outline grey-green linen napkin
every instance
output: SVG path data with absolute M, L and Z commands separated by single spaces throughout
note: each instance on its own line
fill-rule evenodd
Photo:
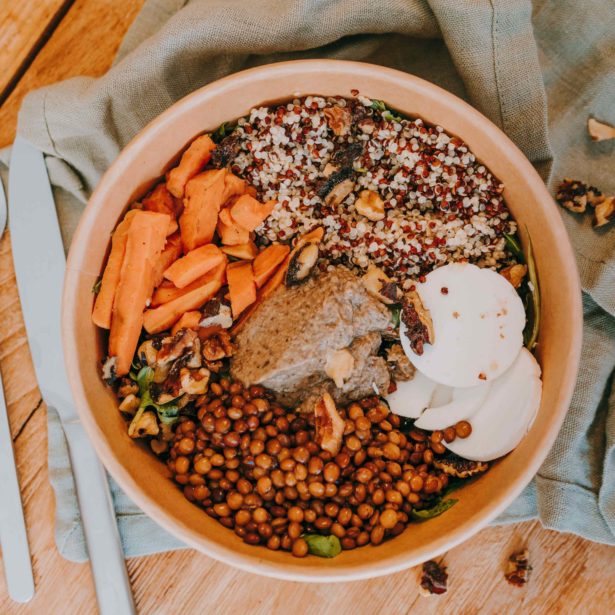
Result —
M 367 61 L 392 67 L 423 77 L 466 99 L 501 127 L 535 164 L 552 189 L 556 180 L 569 174 L 615 192 L 615 142 L 590 143 L 584 126 L 589 113 L 615 124 L 615 11 L 610 0 L 537 0 L 533 5 L 527 0 L 289 0 L 192 0 L 149 0 L 126 36 L 113 68 L 103 78 L 75 78 L 30 94 L 19 116 L 19 132 L 45 152 L 67 247 L 87 197 L 120 150 L 141 128 L 178 99 L 212 80 L 251 66 L 288 59 L 326 57 Z M 615 227 L 595 233 L 588 220 L 562 211 L 577 256 L 584 291 L 585 337 L 581 370 L 572 405 L 557 441 L 533 483 L 497 522 L 510 522 L 539 517 L 546 527 L 579 534 L 594 541 L 615 544 L 615 393 L 612 386 L 615 363 Z M 49 467 L 57 504 L 56 540 L 60 551 L 68 559 L 83 561 L 86 555 L 66 449 L 57 416 L 49 414 Z M 120 529 L 127 555 L 138 555 L 182 546 L 139 511 L 112 482 Z

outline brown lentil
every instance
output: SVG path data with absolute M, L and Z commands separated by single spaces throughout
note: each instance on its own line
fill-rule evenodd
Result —
M 453 434 L 457 438 L 460 425 L 430 434 L 414 428 L 407 432 L 400 431 L 401 419 L 389 413 L 388 408 L 374 396 L 339 409 L 349 431 L 337 456 L 322 450 L 316 442 L 312 416 L 300 416 L 271 404 L 269 393 L 261 388 L 244 389 L 240 384 L 222 379 L 213 383 L 199 410 L 199 422 L 180 419 L 168 455 L 168 465 L 176 482 L 182 486 L 186 497 L 233 531 L 248 544 L 259 544 L 273 550 L 286 550 L 301 558 L 308 552 L 307 542 L 301 536 L 305 533 L 333 534 L 339 538 L 342 549 L 352 549 L 369 543 L 376 545 L 404 530 L 413 507 L 425 508 L 449 480 L 433 466 L 434 459 L 447 452 L 442 443 Z

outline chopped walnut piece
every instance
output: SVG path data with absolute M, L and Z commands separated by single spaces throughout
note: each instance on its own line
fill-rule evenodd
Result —
M 424 344 L 433 344 L 435 339 L 433 324 L 430 313 L 424 306 L 417 291 L 410 291 L 407 295 L 402 308 L 401 319 L 406 326 L 406 335 L 414 352 L 419 356 L 423 354 Z
M 160 430 L 155 412 L 150 411 L 145 411 L 135 422 L 131 423 L 130 428 L 128 433 L 131 438 L 140 438 L 147 435 L 154 436 L 158 435 Z
M 206 362 L 214 362 L 233 355 L 235 348 L 231 340 L 231 335 L 225 330 L 221 329 L 203 340 L 202 341 L 202 354 Z
M 505 575 L 507 582 L 516 587 L 523 587 L 528 582 L 530 573 L 532 569 L 529 563 L 529 556 L 528 549 L 524 549 L 520 551 L 512 553 L 509 558 Z
M 140 399 L 134 394 L 130 393 L 123 399 L 119 406 L 119 410 L 125 413 L 134 415 L 140 404 Z
M 615 139 L 615 127 L 609 124 L 602 122 L 590 117 L 588 119 L 587 126 L 588 132 L 593 141 L 597 141 L 597 142 L 606 140 Z
M 355 203 L 355 208 L 358 213 L 372 221 L 378 221 L 384 219 L 385 215 L 384 202 L 378 193 L 372 190 L 364 190 L 360 192 L 359 197 Z
M 446 593 L 447 587 L 448 574 L 445 566 L 434 561 L 430 560 L 423 564 L 419 591 L 424 596 L 438 595 Z
M 351 122 L 351 113 L 349 109 L 345 107 L 333 106 L 334 107 L 324 108 L 323 113 L 329 127 L 336 136 L 345 136 L 350 132 Z
M 499 271 L 499 272 L 505 279 L 509 281 L 514 288 L 519 288 L 523 280 L 527 273 L 527 266 L 523 264 L 516 264 L 505 268 Z
M 406 381 L 411 380 L 414 376 L 416 369 L 404 352 L 401 344 L 394 344 L 386 350 L 386 360 L 391 374 L 396 381 Z
M 138 394 L 139 388 L 135 381 L 128 377 L 122 377 L 119 381 L 117 393 L 119 398 L 124 398 L 131 394 Z
M 388 305 L 399 303 L 403 300 L 403 294 L 400 288 L 379 268 L 374 265 L 370 265 L 367 271 L 361 278 L 364 286 L 370 295 Z
M 210 373 L 207 369 L 203 368 L 196 370 L 191 370 L 183 367 L 180 371 L 181 390 L 189 395 L 201 395 L 207 392 Z
M 615 197 L 611 196 L 603 199 L 600 203 L 595 206 L 594 213 L 593 226 L 596 228 L 601 227 L 615 220 Z
M 556 199 L 561 206 L 575 213 L 582 213 L 586 211 L 587 205 L 595 206 L 603 199 L 601 191 L 597 187 L 587 185 L 582 182 L 564 178 L 558 189 Z
M 335 455 L 339 452 L 342 442 L 343 435 L 345 427 L 345 422 L 341 417 L 338 412 L 333 399 L 329 393 L 325 392 L 322 397 L 316 403 L 314 407 L 314 413 L 316 433 L 316 441 L 320 444 L 321 448 Z

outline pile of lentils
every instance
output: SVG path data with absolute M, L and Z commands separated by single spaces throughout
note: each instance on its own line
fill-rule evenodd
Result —
M 211 384 L 209 394 L 200 398 L 196 420 L 185 418 L 177 426 L 167 462 L 175 481 L 182 486 L 185 497 L 203 508 L 206 513 L 234 532 L 246 543 L 289 552 L 300 558 L 308 555 L 308 544 L 304 537 L 305 533 L 337 536 L 344 551 L 369 544 L 376 545 L 403 532 L 411 519 L 411 511 L 428 507 L 448 485 L 449 477 L 434 467 L 434 459 L 447 453 L 441 439 L 451 441 L 456 437 L 468 437 L 470 424 L 429 434 L 417 429 L 403 430 L 402 418 L 391 413 L 384 401 L 374 396 L 337 410 L 346 423 L 342 446 L 335 456 L 317 444 L 313 416 L 295 414 L 277 405 L 268 391 L 258 386 L 244 387 L 225 378 Z
M 502 196 L 503 186 L 475 156 L 461 140 L 446 133 L 442 127 L 426 125 L 423 120 L 398 117 L 380 103 L 361 96 L 353 98 L 308 96 L 277 106 L 256 108 L 239 121 L 227 141 L 233 154 L 228 162 L 232 171 L 248 180 L 257 190 L 262 200 L 276 199 L 279 204 L 256 233 L 264 243 L 286 241 L 319 225 L 325 226 L 325 237 L 320 249 L 327 262 L 346 265 L 360 273 L 373 263 L 407 289 L 420 276 L 445 263 L 464 261 L 496 269 L 511 263 L 511 254 L 507 251 L 503 233 L 515 234 L 516 227 Z M 353 189 L 338 206 L 327 206 L 317 190 L 327 178 L 326 164 L 335 160 L 335 154 L 348 149 L 351 144 L 361 145 L 363 153 L 352 162 Z M 376 191 L 384 203 L 385 217 L 375 222 L 358 213 L 354 205 L 363 190 Z M 326 112 L 336 107 L 349 108 L 352 120 L 348 134 L 336 135 L 328 124 Z

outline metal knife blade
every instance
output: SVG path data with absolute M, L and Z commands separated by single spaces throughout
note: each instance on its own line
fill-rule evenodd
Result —
M 135 613 L 134 606 L 110 493 L 104 470 L 96 456 L 76 413 L 65 371 L 60 329 L 61 299 L 65 267 L 65 256 L 54 202 L 43 155 L 40 151 L 22 138 L 17 136 L 12 149 L 9 173 L 9 222 L 15 270 L 23 314 L 38 382 L 45 402 L 58 411 L 66 435 L 81 515 L 101 615 L 126 615 Z
M 2 378 L 0 376 L 0 484 L 2 488 L 2 496 L 0 500 L 0 543 L 8 592 L 11 598 L 18 602 L 28 602 L 33 596 L 35 592 L 30 554 L 19 485 L 13 450 L 13 446 L 3 388 Z M 2 184 L 0 180 L 0 237 L 4 229 L 6 218 L 6 202 Z

